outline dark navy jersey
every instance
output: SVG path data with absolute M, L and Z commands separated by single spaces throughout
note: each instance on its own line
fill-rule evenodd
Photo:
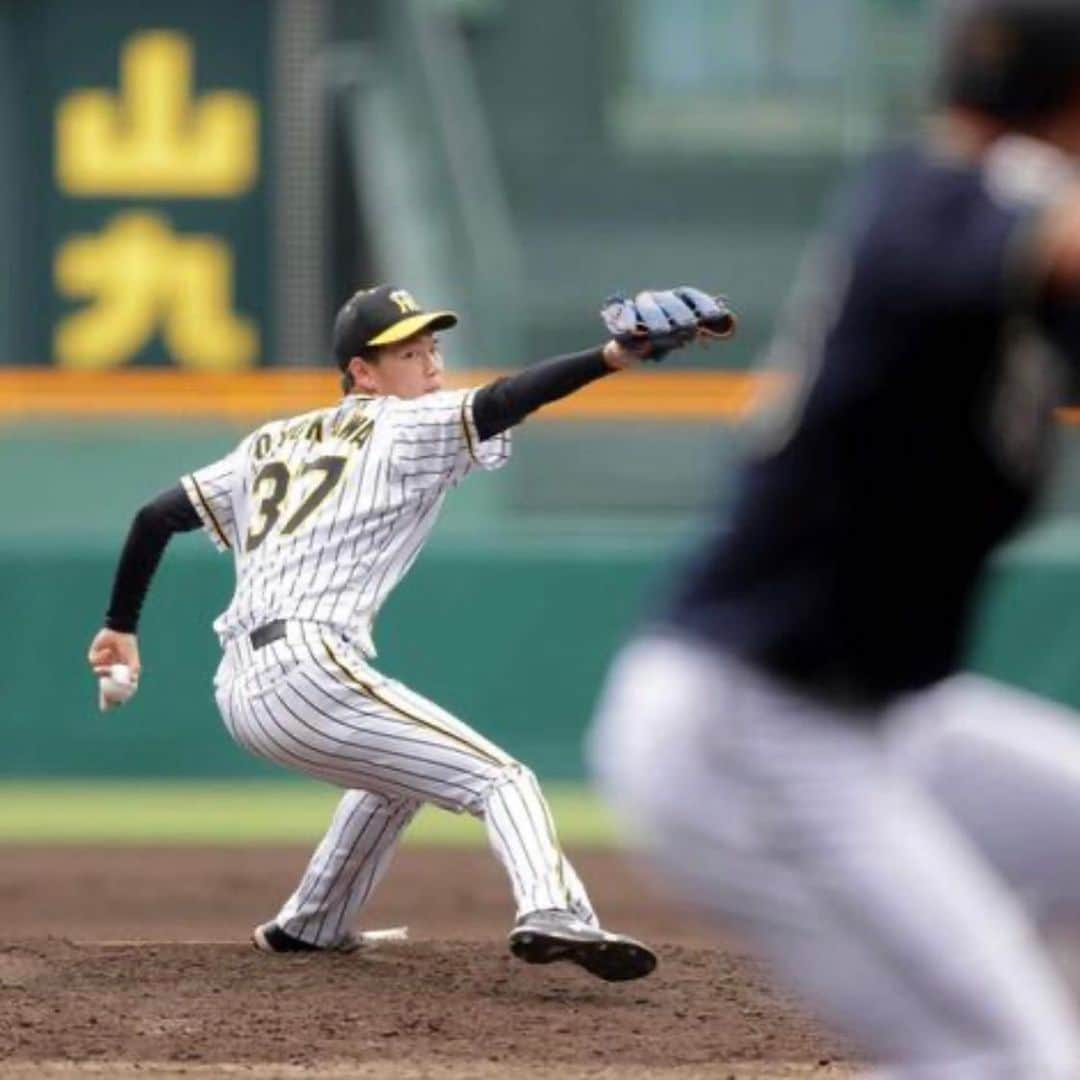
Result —
M 814 690 L 872 703 L 924 686 L 954 671 L 961 658 L 976 588 L 988 554 L 1024 520 L 1046 478 L 1063 351 L 1077 353 L 1067 316 L 1040 299 L 1031 263 L 1033 219 L 1057 187 L 1029 175 L 1021 146 L 976 168 L 915 147 L 877 159 L 847 195 L 836 221 L 806 265 L 773 353 L 777 362 L 803 372 L 763 430 L 757 452 L 744 468 L 732 518 L 704 547 L 679 581 L 666 621 Z

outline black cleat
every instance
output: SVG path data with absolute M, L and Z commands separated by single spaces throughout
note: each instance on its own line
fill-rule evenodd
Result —
M 274 922 L 269 922 L 256 927 L 252 933 L 251 940 L 254 947 L 260 951 L 277 954 L 322 952 L 331 953 L 351 953 L 360 947 L 360 941 L 352 934 L 348 934 L 338 942 L 327 946 L 316 945 L 290 935 Z
M 538 910 L 522 916 L 509 935 L 508 941 L 511 954 L 529 964 L 544 964 L 565 960 L 577 964 L 596 977 L 612 982 L 632 980 L 646 976 L 657 967 L 657 957 L 647 946 L 628 937 L 608 932 L 583 922 L 568 911 L 556 910 Z

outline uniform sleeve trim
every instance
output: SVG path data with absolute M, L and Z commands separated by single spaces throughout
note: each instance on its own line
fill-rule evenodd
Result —
M 194 507 L 217 540 L 224 549 L 231 549 L 232 545 L 214 515 L 194 475 L 190 474 L 182 478 L 182 482 L 189 497 Z
M 463 398 L 461 412 L 461 422 L 469 455 L 472 461 L 477 465 L 481 464 L 476 452 L 477 434 L 474 429 L 474 422 L 472 414 L 472 405 L 476 391 L 470 392 Z

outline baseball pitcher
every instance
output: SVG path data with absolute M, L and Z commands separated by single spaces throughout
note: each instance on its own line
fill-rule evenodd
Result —
M 560 849 L 549 810 L 533 773 L 467 724 L 374 668 L 373 628 L 379 609 L 419 555 L 449 490 L 475 469 L 498 469 L 509 459 L 511 428 L 536 409 L 613 372 L 696 340 L 730 334 L 734 321 L 722 303 L 693 288 L 641 293 L 634 300 L 614 298 L 602 310 L 613 337 L 603 347 L 543 362 L 479 388 L 445 392 L 437 332 L 455 326 L 457 317 L 449 311 L 423 311 L 408 291 L 384 285 L 356 293 L 337 314 L 333 341 L 345 393 L 335 405 L 258 427 L 223 459 L 196 471 L 138 511 L 121 555 L 105 624 L 90 644 L 89 664 L 103 679 L 105 701 L 129 696 L 139 677 L 137 623 L 152 576 L 171 534 L 202 527 L 219 550 L 232 552 L 237 579 L 232 602 L 214 624 L 224 652 L 215 680 L 216 702 L 232 738 L 249 752 L 345 789 L 331 824 L 297 887 L 274 919 L 253 930 L 255 947 L 268 952 L 347 951 L 358 943 L 352 924 L 384 874 L 404 829 L 424 803 L 479 816 L 511 883 L 518 915 L 508 941 L 515 956 L 534 964 L 568 959 L 606 981 L 634 979 L 650 974 L 657 960 L 641 942 L 602 929 L 582 883 Z

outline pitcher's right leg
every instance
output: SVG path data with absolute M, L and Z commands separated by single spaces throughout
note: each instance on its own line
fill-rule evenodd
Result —
M 275 920 L 277 926 L 291 937 L 319 948 L 331 949 L 348 939 L 357 914 L 372 894 L 387 870 L 401 835 L 420 807 L 420 802 L 353 790 L 344 794 L 335 811 L 330 827 L 314 853 L 297 888 L 284 905 Z

